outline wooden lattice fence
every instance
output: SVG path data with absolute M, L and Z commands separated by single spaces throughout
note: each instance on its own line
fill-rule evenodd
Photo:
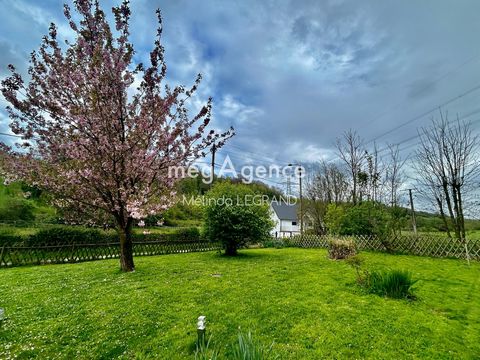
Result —
M 119 243 L 80 244 L 72 243 L 70 244 L 27 246 L 11 246 L 3 245 L 0 249 L 0 267 L 6 267 L 26 265 L 52 264 L 81 262 L 86 261 L 117 258 L 119 257 Z M 134 256 L 156 255 L 176 253 L 201 252 L 221 249 L 221 244 L 198 240 L 189 240 L 187 241 L 160 241 L 134 242 L 133 248 Z
M 422 235 L 418 236 L 408 235 L 402 235 L 398 236 L 391 236 L 387 238 L 381 238 L 373 236 L 358 236 L 340 237 L 354 240 L 359 250 L 366 250 L 388 252 L 424 256 L 466 259 L 467 250 L 471 260 L 480 260 L 480 240 L 468 239 L 466 245 L 457 240 L 445 237 L 432 235 Z M 298 235 L 291 238 L 277 239 L 285 246 L 292 246 L 306 248 L 327 248 L 329 241 L 334 238 L 330 236 L 324 236 L 305 234 L 301 236 Z

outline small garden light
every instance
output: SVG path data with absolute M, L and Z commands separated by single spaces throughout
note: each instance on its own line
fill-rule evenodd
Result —
M 197 334 L 198 336 L 197 345 L 200 347 L 205 345 L 205 341 L 206 323 L 206 316 L 200 316 L 198 317 L 197 326 Z
M 5 319 L 5 312 L 4 308 L 0 308 L 0 325 L 2 324 Z

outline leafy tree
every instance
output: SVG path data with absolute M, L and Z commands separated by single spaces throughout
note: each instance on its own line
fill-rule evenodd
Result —
M 384 207 L 373 202 L 363 202 L 347 209 L 345 216 L 343 219 L 340 234 L 343 235 L 372 235 L 385 236 L 388 232 L 388 223 L 389 219 L 388 214 Z
M 131 13 L 128 0 L 112 9 L 116 28 L 112 30 L 97 0 L 77 0 L 73 3 L 81 21 L 76 22 L 68 5 L 64 6 L 64 13 L 76 37 L 75 43 L 67 43 L 65 51 L 59 44 L 56 25 L 52 24 L 38 51 L 32 52 L 29 70 L 30 80 L 27 85 L 12 64 L 8 67 L 13 73 L 2 82 L 2 94 L 10 105 L 7 109 L 12 121 L 11 126 L 13 132 L 23 138 L 23 149 L 4 147 L 2 165 L 6 173 L 48 192 L 56 197 L 58 204 L 95 216 L 102 212 L 114 218 L 118 229 L 121 253 L 120 262 L 122 271 L 134 271 L 131 231 L 134 221 L 166 209 L 170 206 L 176 179 L 168 174 L 168 167 L 185 165 L 200 156 L 215 141 L 217 147 L 222 145 L 229 132 L 221 134 L 206 130 L 210 120 L 211 100 L 194 116 L 189 115 L 186 102 L 196 90 L 201 80 L 200 74 L 190 89 L 180 86 L 173 88 L 161 85 L 166 75 L 164 49 L 161 44 L 162 24 L 160 11 L 156 10 L 159 23 L 149 66 L 133 63 L 134 47 L 129 41 L 129 21 Z M 139 87 L 133 86 L 137 78 Z
M 345 216 L 345 208 L 341 205 L 333 204 L 329 204 L 327 208 L 327 212 L 325 216 L 325 222 L 328 230 L 331 234 L 335 234 L 337 235 L 341 233 L 342 226 L 343 220 Z
M 330 204 L 327 209 L 326 222 L 330 233 L 340 235 L 375 235 L 383 237 L 389 233 L 389 222 L 390 218 L 386 208 L 378 203 L 370 202 L 363 202 L 353 206 L 349 206 Z
M 388 209 L 389 220 L 388 221 L 388 226 L 391 232 L 395 235 L 400 234 L 402 229 L 406 226 L 408 213 L 406 209 L 398 206 L 393 206 Z
M 282 195 L 282 194 L 279 190 L 269 186 L 265 184 L 260 181 L 254 181 L 251 183 L 246 185 L 250 187 L 252 191 L 259 195 L 265 195 L 269 199 L 276 198 L 278 201 Z M 238 183 L 242 181 L 240 180 L 235 180 L 231 182 L 234 183 Z
M 209 240 L 222 242 L 226 255 L 232 256 L 236 255 L 239 248 L 252 241 L 261 241 L 268 237 L 270 231 L 273 227 L 273 223 L 270 217 L 270 212 L 269 205 L 261 200 L 261 199 L 249 186 L 242 184 L 233 184 L 230 182 L 221 182 L 214 185 L 213 187 L 207 194 L 204 231 L 205 235 Z
M 179 181 L 178 185 L 178 189 L 181 194 L 186 195 L 192 196 L 201 195 L 205 194 L 210 188 L 210 184 L 206 183 L 202 180 L 206 179 L 200 174 L 196 177 L 187 177 Z

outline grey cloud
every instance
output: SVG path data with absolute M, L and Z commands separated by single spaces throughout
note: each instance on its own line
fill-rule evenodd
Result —
M 435 91 L 436 87 L 435 82 L 434 84 L 433 79 L 429 78 L 423 78 L 415 80 L 408 86 L 407 98 L 408 98 L 412 100 L 416 99 L 418 97 L 422 97 L 427 96 Z
M 480 3 L 476 1 L 449 2 L 445 1 L 319 1 L 315 0 L 241 1 L 164 1 L 132 2 L 132 37 L 140 59 L 147 60 L 155 32 L 155 7 L 161 7 L 164 17 L 164 33 L 169 79 L 188 85 L 198 71 L 206 74 L 200 94 L 204 99 L 211 94 L 214 98 L 215 127 L 224 128 L 235 123 L 238 136 L 231 142 L 251 152 L 286 159 L 308 157 L 298 149 L 316 149 L 331 156 L 336 137 L 349 128 L 356 128 L 365 139 L 369 140 L 480 83 L 480 60 L 458 67 L 478 52 L 476 35 L 480 32 Z M 18 54 L 26 54 L 38 44 L 46 29 L 5 1 L 0 18 L 0 39 Z M 416 127 L 427 123 L 430 117 L 425 117 L 382 138 L 378 142 L 398 142 L 416 134 Z M 467 113 L 478 104 L 479 93 L 473 93 L 449 104 L 450 113 Z M 46 17 L 61 18 L 61 3 L 56 1 L 41 3 L 32 1 L 26 3 L 44 9 Z M 0 58 L 0 67 L 4 66 L 5 58 Z M 112 5 L 110 1 L 104 3 L 106 9 Z

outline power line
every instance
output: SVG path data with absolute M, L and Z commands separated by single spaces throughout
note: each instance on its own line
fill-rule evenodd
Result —
M 416 91 L 416 94 L 420 93 L 425 90 L 427 90 L 430 86 L 439 82 L 445 78 L 461 69 L 464 66 L 480 57 L 480 55 L 475 55 L 470 58 L 453 69 L 444 74 L 432 82 L 421 88 Z M 376 116 L 370 121 L 364 125 L 368 125 L 374 122 L 390 112 L 390 111 L 396 109 L 406 101 L 402 101 L 393 106 L 392 108 Z
M 420 145 L 421 145 L 421 141 L 420 141 L 402 148 L 398 150 L 400 151 L 398 152 L 402 152 L 404 151 Z M 475 120 L 477 121 L 471 122 L 472 124 L 480 122 L 480 119 Z M 417 136 L 418 137 L 421 135 Z
M 442 103 L 429 110 L 424 112 L 393 128 L 373 138 L 365 143 L 368 144 L 374 142 L 379 139 L 399 129 L 420 119 L 431 113 L 436 110 L 437 110 L 443 106 L 447 105 L 467 95 L 476 91 L 480 90 L 480 84 L 463 93 Z
M 471 88 L 463 93 L 450 99 L 423 113 L 399 125 L 376 137 L 370 140 L 363 145 L 366 145 L 372 143 L 384 136 L 389 134 L 397 130 L 402 127 L 411 123 L 429 114 L 434 111 L 439 109 L 443 106 L 447 105 L 467 95 L 476 91 L 480 90 L 480 84 L 472 88 Z M 418 134 L 415 136 L 410 138 L 396 144 L 394 145 L 400 145 L 404 142 L 410 141 L 420 136 Z M 342 159 L 338 155 L 333 158 L 325 162 L 330 163 Z M 461 118 L 462 119 L 477 113 L 480 112 L 480 110 L 477 110 Z M 386 150 L 387 148 L 383 148 L 382 152 Z M 478 122 L 476 121 L 471 123 Z
M 367 145 L 411 123 L 422 118 L 436 110 L 457 100 L 473 92 L 480 90 L 480 84 L 440 104 L 429 110 L 424 112 L 405 122 L 372 139 L 364 144 Z M 273 160 L 280 160 L 274 157 L 266 157 L 258 153 L 246 150 L 236 145 L 230 144 L 226 144 L 229 146 L 242 152 L 240 153 L 234 150 L 227 150 L 223 147 L 221 150 L 231 156 L 238 159 L 245 160 L 251 159 L 252 160 L 256 160 L 260 162 L 269 162 Z M 397 145 L 401 145 L 417 138 L 421 135 L 418 134 L 394 144 Z M 480 113 L 480 109 L 478 109 L 460 118 L 461 120 L 475 114 Z M 341 158 L 337 156 L 327 161 L 329 163 Z M 377 153 L 379 154 L 389 149 L 386 147 L 381 149 Z M 287 165 L 290 161 L 280 161 L 278 162 Z M 465 63 L 472 61 L 475 57 L 472 58 Z M 401 151 L 403 151 L 411 146 L 402 149 Z M 411 145 L 413 146 L 418 145 L 418 143 Z M 253 156 L 248 156 L 247 154 L 255 155 Z M 478 122 L 476 121 L 472 123 Z
M 240 153 L 234 150 L 227 150 L 223 148 L 222 149 L 223 151 L 227 151 L 239 154 L 240 155 L 244 158 L 249 158 L 254 160 L 272 162 L 270 161 L 274 160 L 278 161 L 281 165 L 282 164 L 288 165 L 289 161 L 279 160 L 278 158 L 272 157 L 267 157 L 261 154 L 245 150 L 237 146 L 229 144 L 226 145 L 236 148 L 242 152 Z M 251 156 L 245 155 L 244 153 L 255 155 L 253 157 Z
M 275 159 L 269 159 L 265 158 L 255 157 L 250 156 L 235 152 L 232 152 L 227 150 L 223 150 L 222 154 L 225 156 L 227 156 L 235 158 L 239 160 L 247 161 L 248 160 L 253 160 L 257 161 L 261 163 L 270 162 Z
M 473 115 L 475 115 L 480 113 L 480 109 L 471 112 L 461 117 L 459 117 L 447 122 L 449 124 L 450 124 L 458 120 L 463 120 Z M 394 144 L 392 145 L 398 146 L 416 139 L 420 137 L 422 135 L 418 133 L 417 134 Z M 379 152 L 376 153 L 380 154 L 389 149 L 389 147 L 387 146 L 377 151 Z M 418 142 L 414 144 L 406 147 L 399 151 L 402 151 L 409 148 L 420 144 Z M 480 119 L 476 119 L 478 120 L 471 121 L 470 124 L 474 124 L 479 122 L 480 120 Z

